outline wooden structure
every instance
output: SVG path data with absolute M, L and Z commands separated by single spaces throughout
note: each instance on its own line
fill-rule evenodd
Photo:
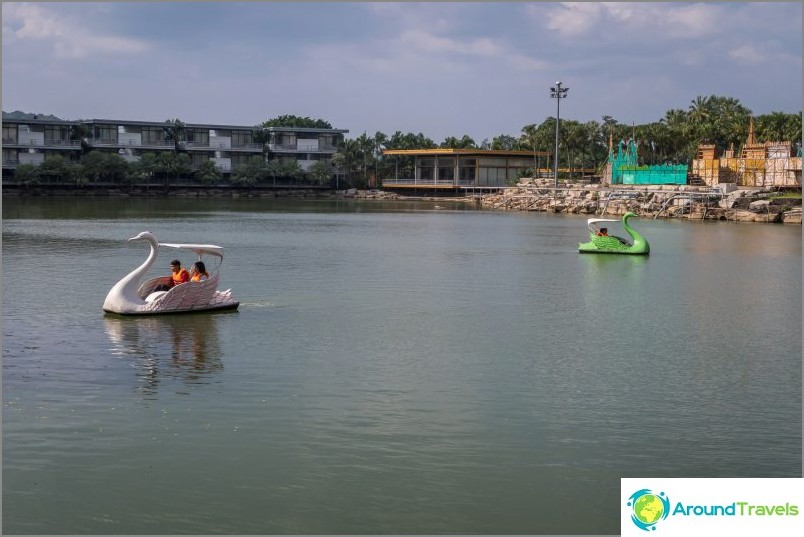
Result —
M 699 144 L 697 158 L 692 161 L 692 175 L 699 177 L 708 185 L 713 186 L 723 183 L 732 183 L 737 186 L 754 187 L 801 187 L 802 173 L 802 158 L 794 155 L 791 141 L 777 142 L 757 142 L 755 137 L 753 117 L 749 121 L 749 131 L 746 141 L 737 158 L 733 147 L 725 152 L 722 158 L 717 158 L 715 145 L 709 144 Z

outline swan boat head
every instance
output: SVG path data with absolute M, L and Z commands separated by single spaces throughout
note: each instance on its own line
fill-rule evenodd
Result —
M 154 234 L 147 230 L 127 240 L 132 241 L 142 240 L 149 243 L 150 249 L 149 255 L 142 264 L 116 283 L 106 296 L 103 306 L 105 312 L 126 315 L 147 315 L 212 310 L 230 310 L 237 309 L 239 303 L 232 298 L 231 290 L 221 291 L 217 289 L 220 276 L 219 270 L 223 257 L 223 247 L 207 244 L 187 244 L 159 243 Z M 151 278 L 144 283 L 140 282 L 156 260 L 160 247 L 189 250 L 197 254 L 199 261 L 205 254 L 217 258 L 217 265 L 209 269 L 210 277 L 202 282 L 189 282 L 171 287 L 166 291 L 156 290 L 161 286 L 170 283 L 170 277 L 166 276 Z

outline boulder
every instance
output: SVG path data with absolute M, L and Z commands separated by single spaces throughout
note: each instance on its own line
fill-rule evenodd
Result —
M 749 203 L 748 208 L 753 211 L 762 210 L 766 211 L 769 207 L 770 203 L 770 200 L 757 200 Z
M 802 225 L 802 208 L 797 208 L 781 213 L 781 219 L 782 223 L 789 224 L 795 224 Z

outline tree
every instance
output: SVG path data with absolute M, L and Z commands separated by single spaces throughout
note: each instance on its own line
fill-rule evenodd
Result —
M 19 183 L 27 185 L 38 183 L 39 175 L 38 166 L 26 163 L 18 165 L 14 173 L 15 178 Z
M 296 160 L 284 160 L 280 162 L 280 170 L 282 175 L 291 179 L 296 182 L 303 177 L 304 171 Z
M 293 115 L 283 115 L 266 121 L 261 124 L 261 127 L 282 127 L 305 128 L 333 129 L 332 125 L 326 121 L 318 119 L 312 119 L 308 117 L 301 117 Z
M 87 139 L 90 135 L 90 128 L 86 125 L 81 123 L 77 123 L 70 126 L 70 132 L 69 136 L 71 141 L 76 141 L 80 142 L 81 152 L 82 156 L 86 154 L 91 150 L 91 146 L 88 144 Z
M 323 160 L 319 160 L 312 165 L 308 171 L 308 173 L 315 184 L 322 186 L 328 183 L 332 176 L 332 170 L 329 164 Z
M 129 165 L 127 161 L 119 155 L 115 153 L 110 153 L 105 155 L 104 169 L 101 175 L 106 181 L 113 183 L 121 183 L 129 174 Z
M 68 178 L 68 161 L 62 156 L 57 154 L 45 159 L 43 163 L 39 167 L 39 177 L 48 182 L 59 182 Z
M 159 153 L 156 158 L 156 167 L 157 171 L 163 174 L 165 188 L 169 188 L 169 180 L 172 175 L 178 183 L 180 177 L 188 175 L 192 170 L 190 157 L 184 153 L 177 154 L 173 153 Z
M 447 137 L 440 145 L 441 148 L 459 149 L 465 149 L 476 148 L 476 145 L 473 139 L 467 135 L 463 135 L 462 139 L 458 139 L 454 137 Z
M 346 181 L 351 185 L 353 178 L 353 173 L 356 169 L 360 153 L 358 143 L 354 140 L 350 140 L 346 139 L 340 146 L 338 150 L 332 157 L 332 163 L 346 175 Z
M 495 150 L 512 150 L 519 149 L 520 143 L 518 139 L 512 136 L 508 135 L 500 135 L 495 137 L 494 137 L 490 145 L 490 149 Z
M 215 184 L 221 179 L 222 175 L 215 162 L 211 160 L 204 160 L 198 168 L 195 173 L 196 176 L 201 183 L 206 185 Z
M 163 128 L 165 140 L 173 142 L 173 152 L 178 153 L 180 147 L 180 143 L 183 139 L 186 131 L 185 124 L 177 118 L 170 120 L 171 119 L 166 120 Z
M 388 138 L 383 132 L 376 131 L 373 139 L 374 143 L 373 152 L 375 171 L 375 179 L 379 182 L 380 181 L 381 163 L 385 160 L 382 153 L 383 147 Z M 383 174 L 385 174 L 387 170 L 382 169 Z
M 135 165 L 136 174 L 140 179 L 149 184 L 156 173 L 160 171 L 161 167 L 156 154 L 152 152 L 148 152 L 141 155 L 139 160 Z
M 163 128 L 165 140 L 173 142 L 173 152 L 174 156 L 178 157 L 181 142 L 184 138 L 186 130 L 185 125 L 181 120 L 176 118 L 166 120 Z M 188 156 L 187 160 L 175 158 L 171 161 L 166 160 L 164 161 L 166 172 L 164 177 L 165 181 L 164 185 L 166 189 L 169 187 L 169 177 L 173 172 L 177 180 L 180 173 L 187 173 L 190 169 L 190 160 Z
M 89 183 L 98 183 L 102 178 L 106 167 L 107 161 L 106 154 L 100 151 L 95 150 L 90 152 L 82 158 L 81 162 L 84 168 L 85 175 Z
M 273 177 L 273 186 L 276 187 L 276 179 L 278 175 L 281 175 L 282 171 L 282 165 L 280 160 L 276 159 L 272 159 L 267 162 L 266 167 L 266 173 Z
M 68 168 L 68 172 L 70 181 L 77 185 L 85 185 L 88 181 L 88 177 L 84 165 L 81 163 L 72 163 Z
M 267 175 L 265 160 L 260 156 L 252 156 L 245 164 L 237 168 L 231 179 L 233 183 L 248 186 L 256 184 Z
M 795 114 L 789 114 L 781 112 L 772 112 L 772 113 L 755 118 L 755 129 L 757 137 L 762 141 L 791 141 L 797 144 L 801 143 L 802 123 L 802 117 L 801 113 Z

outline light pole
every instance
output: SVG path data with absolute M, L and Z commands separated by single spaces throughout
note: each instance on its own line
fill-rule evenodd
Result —
M 566 97 L 569 87 L 562 87 L 562 81 L 557 81 L 554 87 L 551 87 L 551 98 L 555 98 L 557 102 L 556 129 L 555 140 L 554 181 L 554 187 L 557 188 L 558 184 L 558 162 L 559 154 L 558 150 L 559 144 L 559 129 L 560 99 Z

